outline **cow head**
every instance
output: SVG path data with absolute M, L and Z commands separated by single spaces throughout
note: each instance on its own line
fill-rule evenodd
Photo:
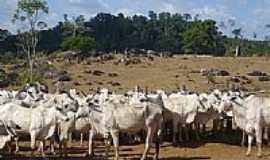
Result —
M 62 108 L 62 106 L 56 105 L 55 106 L 55 107 L 50 108 L 54 111 L 54 115 L 57 120 L 62 121 L 69 121 L 69 119 L 66 113 L 68 112 L 65 112 Z
M 233 106 L 236 105 L 237 105 L 241 106 L 241 101 L 242 101 L 240 97 L 234 94 L 233 95 L 229 93 L 226 94 L 222 96 L 224 97 L 221 98 L 220 105 L 220 109 L 225 112 L 227 113 L 232 111 L 233 110 Z
M 54 99 L 55 104 L 60 105 L 63 111 L 68 112 L 68 111 L 77 112 L 77 110 L 79 106 L 78 102 L 76 101 L 78 100 L 76 100 L 67 93 L 63 93 L 61 94 L 56 96 Z

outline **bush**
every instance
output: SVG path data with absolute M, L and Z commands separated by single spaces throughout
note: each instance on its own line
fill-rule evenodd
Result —
M 20 79 L 18 74 L 15 72 L 7 73 L 3 70 L 0 69 L 0 88 L 4 88 L 7 87 L 11 85 L 16 85 L 18 84 Z
M 6 52 L 4 53 L 0 53 L 0 63 L 5 64 L 15 64 L 19 62 L 18 56 L 17 58 L 16 55 L 14 53 L 10 52 Z
M 3 88 L 7 86 L 8 85 L 6 79 L 6 72 L 4 70 L 0 69 L 0 88 Z
M 94 39 L 90 37 L 79 36 L 77 37 L 69 37 L 63 40 L 63 42 L 61 44 L 61 48 L 65 50 L 84 51 L 82 52 L 84 52 L 94 49 L 96 45 L 96 43 Z
M 216 84 L 215 76 L 213 74 L 209 73 L 207 75 L 208 84 L 211 83 L 212 84 Z

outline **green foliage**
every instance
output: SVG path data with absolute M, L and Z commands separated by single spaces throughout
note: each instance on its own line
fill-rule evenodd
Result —
M 216 26 L 216 22 L 211 20 L 208 20 L 204 21 L 199 21 L 193 22 L 190 28 L 184 32 L 182 36 L 183 38 L 183 44 L 184 44 L 183 48 L 186 53 L 205 54 L 218 54 L 218 50 L 223 48 L 224 47 L 222 41 L 223 41 L 223 37 Z
M 242 39 L 240 45 L 241 47 L 241 55 L 244 56 L 266 56 L 270 54 L 270 43 L 266 41 L 259 41 Z M 226 53 L 227 56 L 234 56 L 235 52 L 236 45 L 238 45 L 239 43 L 239 39 L 229 38 L 228 37 L 225 41 Z
M 7 73 L 3 70 L 0 69 L 0 88 L 8 87 L 10 85 L 16 85 L 20 83 L 19 81 L 20 79 L 19 80 L 19 75 L 15 72 Z
M 4 70 L 0 69 L 0 81 L 4 81 L 6 74 L 6 72 Z
M 0 53 L 0 64 L 15 64 L 19 62 L 19 59 L 16 57 L 14 57 L 14 53 L 10 52 L 5 52 L 7 53 Z
M 209 73 L 208 75 L 207 73 L 207 77 L 208 83 L 215 84 L 216 84 L 216 80 L 214 75 Z
M 238 29 L 234 29 L 232 32 L 232 33 L 235 37 L 236 38 L 242 37 L 241 31 L 243 30 L 240 28 L 236 28 Z
M 40 21 L 35 21 L 35 34 L 40 38 L 36 49 L 45 53 L 53 53 L 62 49 L 69 50 L 67 49 L 87 51 L 93 48 L 99 51 L 112 52 L 116 52 L 120 53 L 128 49 L 141 49 L 159 51 L 168 51 L 176 53 L 183 53 L 210 54 L 219 56 L 228 55 L 234 55 L 236 45 L 241 46 L 241 55 L 245 56 L 249 55 L 258 54 L 262 55 L 269 52 L 269 45 L 267 41 L 256 41 L 257 34 L 253 34 L 254 40 L 244 40 L 241 28 L 237 29 L 235 20 L 228 20 L 229 25 L 222 23 L 218 25 L 219 27 L 223 28 L 227 27 L 231 29 L 236 39 L 232 38 L 227 38 L 221 33 L 214 20 L 198 20 L 199 16 L 192 17 L 189 13 L 181 14 L 177 13 L 173 14 L 165 12 L 157 13 L 150 11 L 148 16 L 140 15 L 126 16 L 121 13 L 117 15 L 113 15 L 108 13 L 99 13 L 94 17 L 87 21 L 82 15 L 75 17 L 65 15 L 64 20 L 59 22 L 56 26 L 47 30 L 39 30 L 46 25 Z M 34 8 L 39 14 L 48 12 L 48 8 L 45 0 L 21 0 L 19 6 L 20 14 L 15 14 L 14 18 L 21 23 L 26 23 L 27 13 L 31 17 Z M 11 35 L 8 31 L 0 29 L 0 53 L 11 52 L 15 54 L 17 53 L 16 45 L 21 34 L 17 35 Z M 22 2 L 37 4 L 38 7 L 31 8 L 29 5 L 22 5 Z M 33 41 L 29 40 L 26 44 L 28 45 Z
M 18 78 L 20 83 L 19 84 L 21 85 L 31 82 L 31 78 L 29 74 L 29 71 L 27 70 L 25 70 L 19 73 L 19 77 Z M 44 79 L 42 74 L 36 71 L 34 72 L 33 73 L 32 81 L 34 82 L 36 81 L 39 82 L 44 82 Z
M 67 50 L 81 51 L 86 52 L 95 48 L 96 44 L 94 39 L 90 37 L 79 36 L 77 37 L 69 37 L 65 39 L 64 40 L 61 45 L 62 49 Z
M 18 41 L 18 45 L 22 51 L 26 54 L 30 69 L 30 80 L 32 83 L 33 77 L 33 69 L 34 71 L 33 65 L 35 61 L 36 57 L 36 50 L 39 39 L 38 35 L 38 31 L 47 27 L 46 23 L 42 21 L 40 21 L 40 17 L 42 13 L 48 14 L 48 6 L 46 1 L 44 0 L 19 0 L 17 3 L 17 8 L 13 17 L 13 24 L 17 21 L 24 24 L 20 31 L 19 29 L 18 32 L 18 36 L 17 34 Z
M 17 21 L 18 20 L 23 22 L 29 20 L 37 23 L 32 24 L 34 25 L 43 25 L 42 22 L 38 22 L 38 19 L 34 19 L 38 16 L 39 16 L 39 12 L 41 12 L 48 13 L 48 9 L 47 2 L 44 0 L 19 0 L 17 4 L 17 8 L 13 18 L 13 22 Z
M 46 71 L 55 69 L 53 65 L 50 65 L 46 63 L 42 63 L 44 64 L 40 64 L 38 69 L 36 69 L 33 73 L 33 79 L 34 83 L 35 81 L 40 82 L 45 82 L 44 74 Z M 30 82 L 31 80 L 31 78 L 29 74 L 29 70 L 26 68 L 21 68 L 18 72 L 18 77 L 17 77 L 20 83 L 18 84 L 22 85 Z

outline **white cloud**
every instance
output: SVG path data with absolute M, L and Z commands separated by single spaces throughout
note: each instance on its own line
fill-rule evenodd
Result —
M 175 7 L 172 3 L 165 2 L 160 3 L 162 4 L 162 11 L 164 11 L 172 13 L 176 13 L 177 11 L 176 5 Z
M 8 30 L 13 32 L 16 31 L 16 27 L 15 25 L 11 23 L 12 17 L 13 19 L 13 15 L 15 12 L 16 8 L 17 0 L 0 0 L 0 27 L 5 29 L 9 29 Z
M 195 8 L 191 10 L 191 12 L 193 15 L 198 14 L 200 15 L 200 18 L 205 19 L 214 19 L 220 21 L 227 21 L 229 19 L 235 19 L 235 16 L 231 15 L 228 10 L 224 6 L 216 8 L 211 8 L 207 6 L 205 6 L 201 8 Z
M 86 19 L 94 16 L 100 12 L 105 12 L 114 14 L 123 13 L 126 15 L 131 16 L 135 14 L 142 14 L 147 15 L 149 10 L 152 10 L 158 13 L 160 12 L 183 13 L 190 13 L 194 16 L 196 14 L 200 14 L 200 18 L 205 19 L 213 19 L 219 22 L 223 21 L 227 22 L 230 19 L 235 19 L 237 23 L 236 27 L 242 27 L 246 34 L 247 35 L 253 32 L 257 32 L 259 36 L 270 32 L 265 29 L 265 24 L 270 23 L 270 0 L 250 1 L 252 0 L 188 0 L 190 1 L 184 0 L 48 0 L 50 11 L 48 16 L 44 17 L 49 24 L 49 26 L 53 26 L 57 24 L 57 22 L 63 20 L 63 14 L 66 13 L 71 16 L 86 15 Z M 11 23 L 11 19 L 16 7 L 17 0 L 0 0 L 0 28 L 8 29 L 12 31 L 16 31 L 16 26 Z M 228 29 L 223 31 L 229 34 L 231 29 Z M 246 9 L 245 7 L 251 7 Z M 246 13 L 249 16 L 245 16 Z

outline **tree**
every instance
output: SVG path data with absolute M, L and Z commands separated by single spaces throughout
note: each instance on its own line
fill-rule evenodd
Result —
M 230 42 L 234 42 L 230 45 L 228 46 L 230 47 L 226 49 L 231 50 L 232 45 L 234 48 L 235 46 L 235 56 L 239 56 L 240 54 L 241 40 L 243 39 L 242 30 L 241 28 L 235 28 L 236 24 L 236 21 L 233 19 L 229 19 L 227 20 L 227 24 L 226 26 L 225 22 L 221 22 L 219 26 L 224 29 L 230 28 L 228 29 L 230 29 L 233 36 L 234 36 L 234 40 Z M 253 36 L 256 36 L 254 33 Z
M 183 38 L 183 47 L 184 51 L 190 53 L 192 52 L 196 54 L 204 54 L 208 53 L 213 54 L 219 54 L 216 52 L 220 52 L 220 50 L 224 48 L 223 43 L 223 38 L 222 33 L 218 32 L 218 28 L 216 26 L 216 22 L 212 20 L 200 21 L 201 20 L 194 22 L 188 30 L 187 30 L 182 34 Z
M 7 37 L 11 35 L 11 34 L 8 30 L 4 30 L 0 29 L 0 42 L 1 42 L 5 41 Z
M 243 30 L 240 28 L 236 28 L 238 29 L 234 29 L 232 32 L 232 33 L 235 37 L 237 39 L 242 37 L 241 31 Z
M 33 65 L 35 61 L 36 55 L 36 49 L 39 39 L 38 35 L 38 31 L 47 27 L 46 23 L 40 20 L 43 13 L 48 14 L 48 9 L 47 2 L 44 0 L 19 0 L 17 4 L 17 8 L 16 10 L 12 21 L 13 21 L 14 24 L 17 20 L 18 21 L 22 23 L 25 23 L 24 30 L 18 30 L 19 44 L 19 45 L 27 55 L 30 68 L 30 80 L 32 83 L 33 79 Z
M 255 41 L 257 37 L 257 33 L 255 32 L 253 32 L 253 38 Z
M 64 40 L 61 45 L 62 49 L 67 50 L 79 51 L 86 52 L 90 50 L 95 48 L 96 44 L 95 40 L 93 38 L 89 37 L 78 36 L 76 37 L 69 37 Z
M 150 20 L 154 21 L 157 20 L 157 15 L 154 11 L 150 11 L 149 10 L 148 15 L 150 19 Z
M 63 26 L 66 36 L 73 35 L 71 36 L 76 37 L 78 35 L 82 34 L 87 31 L 88 27 L 87 29 L 84 24 L 85 24 L 85 19 L 83 15 L 79 15 L 78 17 L 72 17 L 70 20 L 67 14 L 64 14 L 64 21 Z
M 188 13 L 184 13 L 183 16 L 185 20 L 186 21 L 190 21 L 188 20 L 192 19 L 192 16 Z
M 238 29 L 234 29 L 232 32 L 232 33 L 235 37 L 235 40 L 237 44 L 236 45 L 235 56 L 238 57 L 241 53 L 240 48 L 241 50 L 240 45 L 241 47 L 241 41 L 243 37 L 241 33 L 242 29 L 240 28 L 236 28 Z

